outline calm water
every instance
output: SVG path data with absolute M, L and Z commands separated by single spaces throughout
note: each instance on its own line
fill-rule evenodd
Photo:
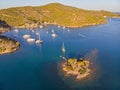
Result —
M 7 36 L 14 38 L 20 42 L 21 44 L 21 49 L 16 52 L 10 54 L 0 55 L 0 90 L 119 90 L 120 88 L 120 19 L 109 19 L 107 24 L 103 25 L 88 27 L 84 28 L 70 29 L 70 32 L 66 31 L 68 30 L 67 28 L 63 29 L 52 25 L 47 27 L 43 29 L 38 29 L 34 32 L 24 29 L 19 29 L 19 34 L 18 32 L 17 36 L 12 36 L 15 34 L 13 30 L 12 31 L 5 34 Z M 97 57 L 94 61 L 96 67 L 94 67 L 95 69 L 94 73 L 91 74 L 94 76 L 91 76 L 83 80 L 79 81 L 69 80 L 69 78 L 62 77 L 62 75 L 60 75 L 60 72 L 57 64 L 62 60 L 58 57 L 62 54 L 61 50 L 62 44 L 64 42 L 66 49 L 66 54 L 65 52 L 66 57 L 81 57 L 85 55 L 95 49 L 99 50 L 98 51 Z M 42 45 L 31 44 L 26 41 L 21 37 L 25 34 L 31 34 L 35 39 L 39 38 L 35 35 L 36 31 L 41 33 L 41 37 L 44 42 Z M 56 34 L 58 35 L 54 40 L 51 36 L 51 29 L 54 29 Z M 46 33 L 48 30 L 48 34 Z

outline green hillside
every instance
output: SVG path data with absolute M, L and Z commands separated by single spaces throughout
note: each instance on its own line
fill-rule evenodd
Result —
M 2 20 L 6 22 L 9 25 L 13 27 L 17 27 L 24 26 L 27 24 L 40 24 L 44 22 L 52 23 L 64 26 L 75 27 L 79 27 L 91 25 L 102 24 L 106 23 L 106 19 L 105 16 L 110 17 L 120 17 L 120 15 L 114 14 L 110 12 L 102 11 L 92 11 L 80 9 L 73 7 L 64 5 L 57 3 L 52 3 L 47 5 L 34 7 L 29 6 L 21 7 L 17 7 L 6 9 L 4 9 L 0 10 L 0 20 Z

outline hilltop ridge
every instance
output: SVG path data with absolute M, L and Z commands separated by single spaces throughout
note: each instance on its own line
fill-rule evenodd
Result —
M 85 10 L 70 6 L 65 5 L 58 3 L 51 3 L 46 5 L 40 6 L 32 6 L 16 7 L 5 9 L 0 10 L 0 20 L 4 21 L 9 25 L 12 27 L 23 27 L 23 28 L 27 26 L 28 25 L 39 25 L 45 22 L 52 24 L 55 24 L 68 27 L 81 27 L 85 26 L 101 24 L 105 24 L 106 22 L 106 17 L 120 17 L 120 15 L 119 14 L 115 14 L 111 12 L 103 11 L 97 11 Z

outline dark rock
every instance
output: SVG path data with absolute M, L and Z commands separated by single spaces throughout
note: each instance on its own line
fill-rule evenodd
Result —
M 0 20 L 0 34 L 3 33 L 8 32 L 11 28 L 12 27 L 5 22 L 6 21 Z

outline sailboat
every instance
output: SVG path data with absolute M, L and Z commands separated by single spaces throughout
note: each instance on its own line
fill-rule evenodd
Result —
M 55 33 L 53 28 L 51 32 L 52 32 L 52 35 L 50 35 L 54 38 L 58 35 L 56 34 Z
M 37 44 L 41 44 L 43 42 L 40 38 L 40 33 L 37 35 L 39 36 L 39 40 L 36 40 L 35 43 Z
M 14 35 L 12 36 L 17 36 L 18 30 L 19 29 L 15 29 L 14 31 Z
M 18 33 L 18 29 L 13 30 L 17 33 Z
M 51 36 L 54 38 L 57 36 L 54 32 Z
M 51 32 L 54 33 L 54 29 L 53 28 Z
M 63 52 L 67 51 L 65 49 L 64 42 L 62 45 L 62 52 Z

